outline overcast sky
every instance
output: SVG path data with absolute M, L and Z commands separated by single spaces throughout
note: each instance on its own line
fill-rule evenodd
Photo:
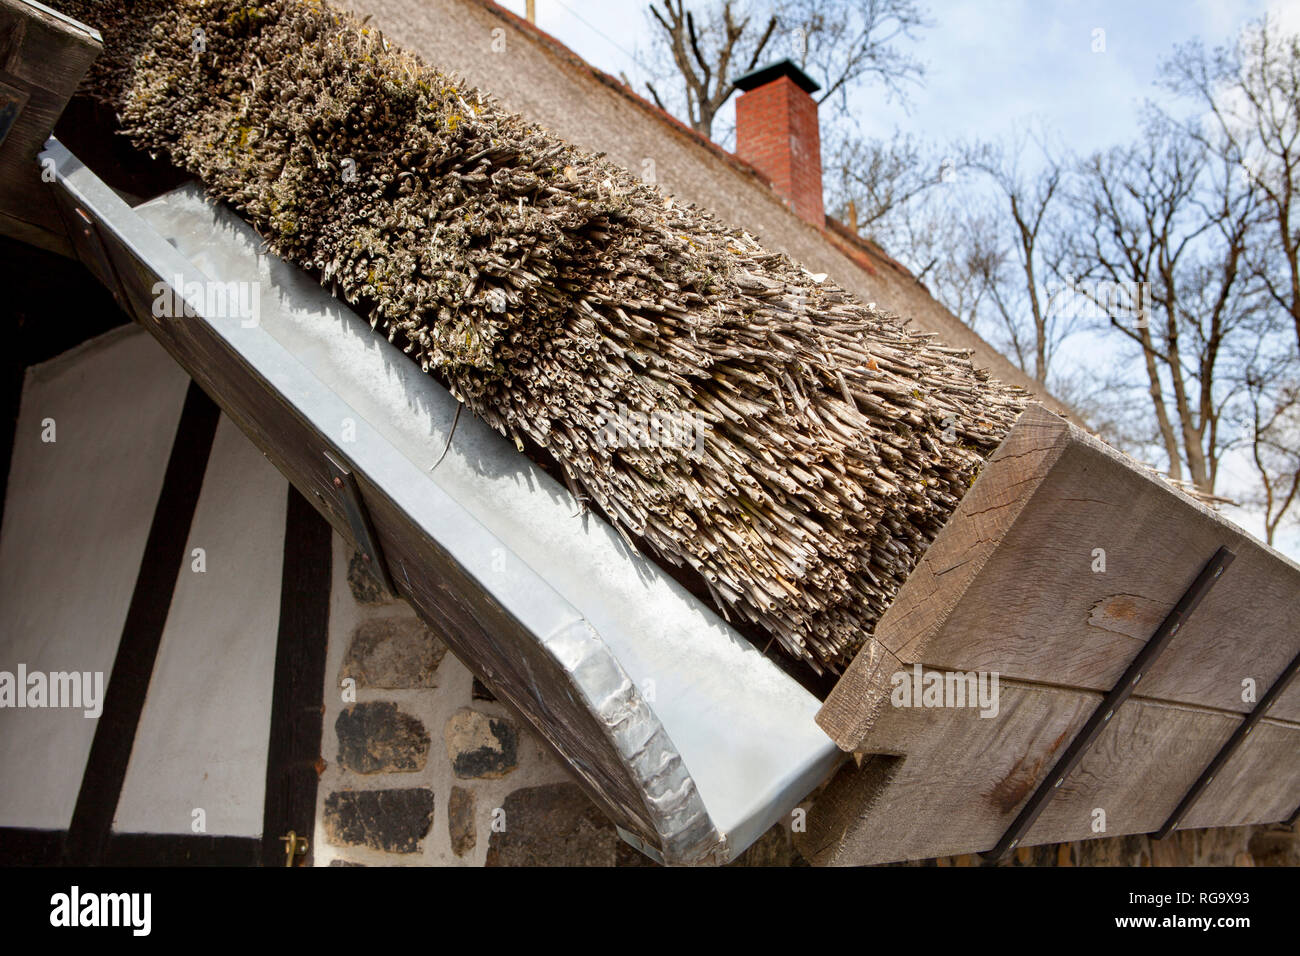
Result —
M 1300 0 L 934 0 L 926 5 L 933 25 L 922 33 L 912 52 L 928 66 L 925 86 L 912 89 L 910 110 L 887 102 L 880 87 L 866 87 L 852 104 L 865 133 L 887 136 L 897 125 L 925 139 L 995 138 L 1028 121 L 1041 118 L 1073 151 L 1086 152 L 1123 140 L 1135 131 L 1136 108 L 1152 93 L 1158 65 L 1178 44 L 1197 37 L 1212 45 L 1230 39 L 1244 22 L 1270 11 L 1294 29 L 1300 29 Z M 537 23 L 591 63 L 616 76 L 622 71 L 639 82 L 633 55 L 649 47 L 651 35 L 642 0 L 537 0 Z M 505 0 L 504 6 L 522 15 L 525 0 Z M 1104 51 L 1094 52 L 1098 31 L 1104 31 Z
M 850 102 L 857 121 L 865 134 L 886 137 L 897 127 L 927 141 L 1000 139 L 1033 122 L 1046 129 L 1056 144 L 1077 155 L 1129 141 L 1138 134 L 1138 111 L 1144 100 L 1161 93 L 1154 84 L 1160 64 L 1178 45 L 1198 37 L 1210 47 L 1229 41 L 1245 23 L 1268 12 L 1290 31 L 1300 31 L 1300 0 L 931 0 L 927 5 L 932 23 L 911 50 L 928 67 L 924 85 L 911 89 L 908 107 L 888 102 L 880 87 L 867 86 Z M 591 63 L 614 76 L 626 73 L 644 94 L 635 54 L 649 49 L 652 35 L 644 0 L 537 0 L 537 24 Z M 1244 461 L 1230 455 L 1222 464 L 1221 487 L 1251 477 Z M 1279 533 L 1278 547 L 1300 560 L 1300 525 Z M 1231 507 L 1226 514 L 1256 535 L 1263 535 L 1258 516 Z M 523 16 L 525 0 L 503 0 L 503 5 Z M 732 126 L 731 110 L 721 113 L 717 128 Z M 1077 342 L 1075 348 L 1093 348 L 1087 342 Z

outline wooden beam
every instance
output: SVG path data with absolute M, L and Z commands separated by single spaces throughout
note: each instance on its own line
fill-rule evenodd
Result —
M 103 47 L 99 32 L 31 0 L 0 0 L 0 233 L 67 256 L 74 255 L 47 183 L 41 180 L 36 158 L 78 84 Z
M 1090 714 L 1219 546 L 1231 548 L 1238 557 L 1145 675 L 1136 691 L 1025 837 L 1028 844 L 1093 838 L 1093 810 L 1105 810 L 1107 835 L 1157 830 L 1231 733 L 1300 649 L 1300 568 L 1215 513 L 1059 417 L 1036 405 L 1022 416 L 943 529 L 818 714 L 819 725 L 845 750 L 902 758 L 882 788 L 877 761 L 846 769 L 812 809 L 806 853 L 822 862 L 863 863 L 985 850 L 997 841 Z M 1300 797 L 1300 684 L 1286 691 L 1183 822 L 1186 828 L 1283 820 Z M 985 719 L 975 708 L 891 706 L 895 676 L 916 666 L 927 672 L 999 674 L 998 716 Z M 870 792 L 870 806 L 853 795 Z
M 876 724 L 869 747 L 878 752 L 865 758 L 860 769 L 848 763 L 809 809 L 806 834 L 796 835 L 800 850 L 814 864 L 861 865 L 984 851 L 994 846 L 1103 695 L 1027 684 L 1001 684 L 999 716 L 988 720 L 971 708 L 885 708 Z M 1151 701 L 1131 700 L 1117 711 L 1111 725 L 1057 792 L 1021 842 L 1027 846 L 1158 830 L 1240 720 L 1235 715 Z M 1219 774 L 1184 821 L 1182 828 L 1232 826 L 1286 819 L 1300 795 L 1300 725 L 1265 719 Z
M 917 655 L 938 633 L 1017 519 L 1037 488 L 1063 453 L 1068 435 L 1064 420 L 1035 405 L 1022 416 L 994 455 L 878 623 L 876 629 L 828 697 L 817 721 L 842 749 L 855 750 L 867 736 L 879 710 L 888 698 L 891 674 L 919 659 Z
M 267 866 L 284 866 L 287 844 L 281 839 L 291 831 L 301 835 L 313 835 L 322 743 L 332 559 L 332 529 L 294 487 L 289 484 L 284 535 L 279 618 L 264 801 L 260 862 Z M 312 865 L 315 850 L 310 841 L 300 865 Z
M 98 719 L 64 848 L 64 861 L 71 865 L 100 865 L 112 833 L 113 823 L 179 575 L 187 560 L 185 550 L 219 419 L 219 408 L 191 381 L 177 429 L 108 684 L 102 715 Z

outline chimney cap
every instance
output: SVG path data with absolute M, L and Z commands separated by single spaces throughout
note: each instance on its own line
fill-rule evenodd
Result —
M 811 94 L 822 88 L 797 65 L 789 59 L 785 58 L 752 71 L 740 77 L 734 81 L 736 87 L 746 92 L 764 85 L 786 76 L 807 93 Z

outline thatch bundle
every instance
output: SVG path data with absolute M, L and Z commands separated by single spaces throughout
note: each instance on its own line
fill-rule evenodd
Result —
M 443 381 L 468 408 L 519 444 L 535 443 L 554 459 L 571 487 L 642 548 L 701 574 L 719 606 L 760 624 L 797 658 L 835 670 L 853 654 L 1022 407 L 1023 395 L 973 369 L 966 352 L 944 347 L 738 231 L 500 108 L 485 96 L 393 47 L 381 34 L 311 0 L 198 0 L 108 5 L 65 0 L 63 9 L 104 29 L 109 49 L 94 78 L 136 145 L 188 169 L 257 228 L 273 251 L 302 265 L 370 315 L 372 324 Z

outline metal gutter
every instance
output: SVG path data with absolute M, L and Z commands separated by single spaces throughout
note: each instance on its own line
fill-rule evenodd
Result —
M 54 139 L 44 154 L 55 161 L 59 197 L 69 221 L 80 225 L 79 251 L 94 271 L 346 538 L 353 538 L 345 501 L 332 485 L 327 456 L 351 471 L 370 510 L 393 584 L 497 693 L 515 705 L 559 752 L 633 845 L 668 863 L 729 862 L 790 811 L 834 769 L 843 755 L 813 721 L 820 703 L 653 563 L 629 549 L 605 522 L 581 511 L 570 494 L 481 421 L 463 414 L 442 461 L 458 403 L 444 389 L 300 269 L 262 252 L 260 237 L 229 210 L 208 205 L 197 187 L 188 186 L 131 209 Z M 256 294 L 257 322 L 209 308 L 178 319 L 153 315 L 158 288 L 237 283 Z

